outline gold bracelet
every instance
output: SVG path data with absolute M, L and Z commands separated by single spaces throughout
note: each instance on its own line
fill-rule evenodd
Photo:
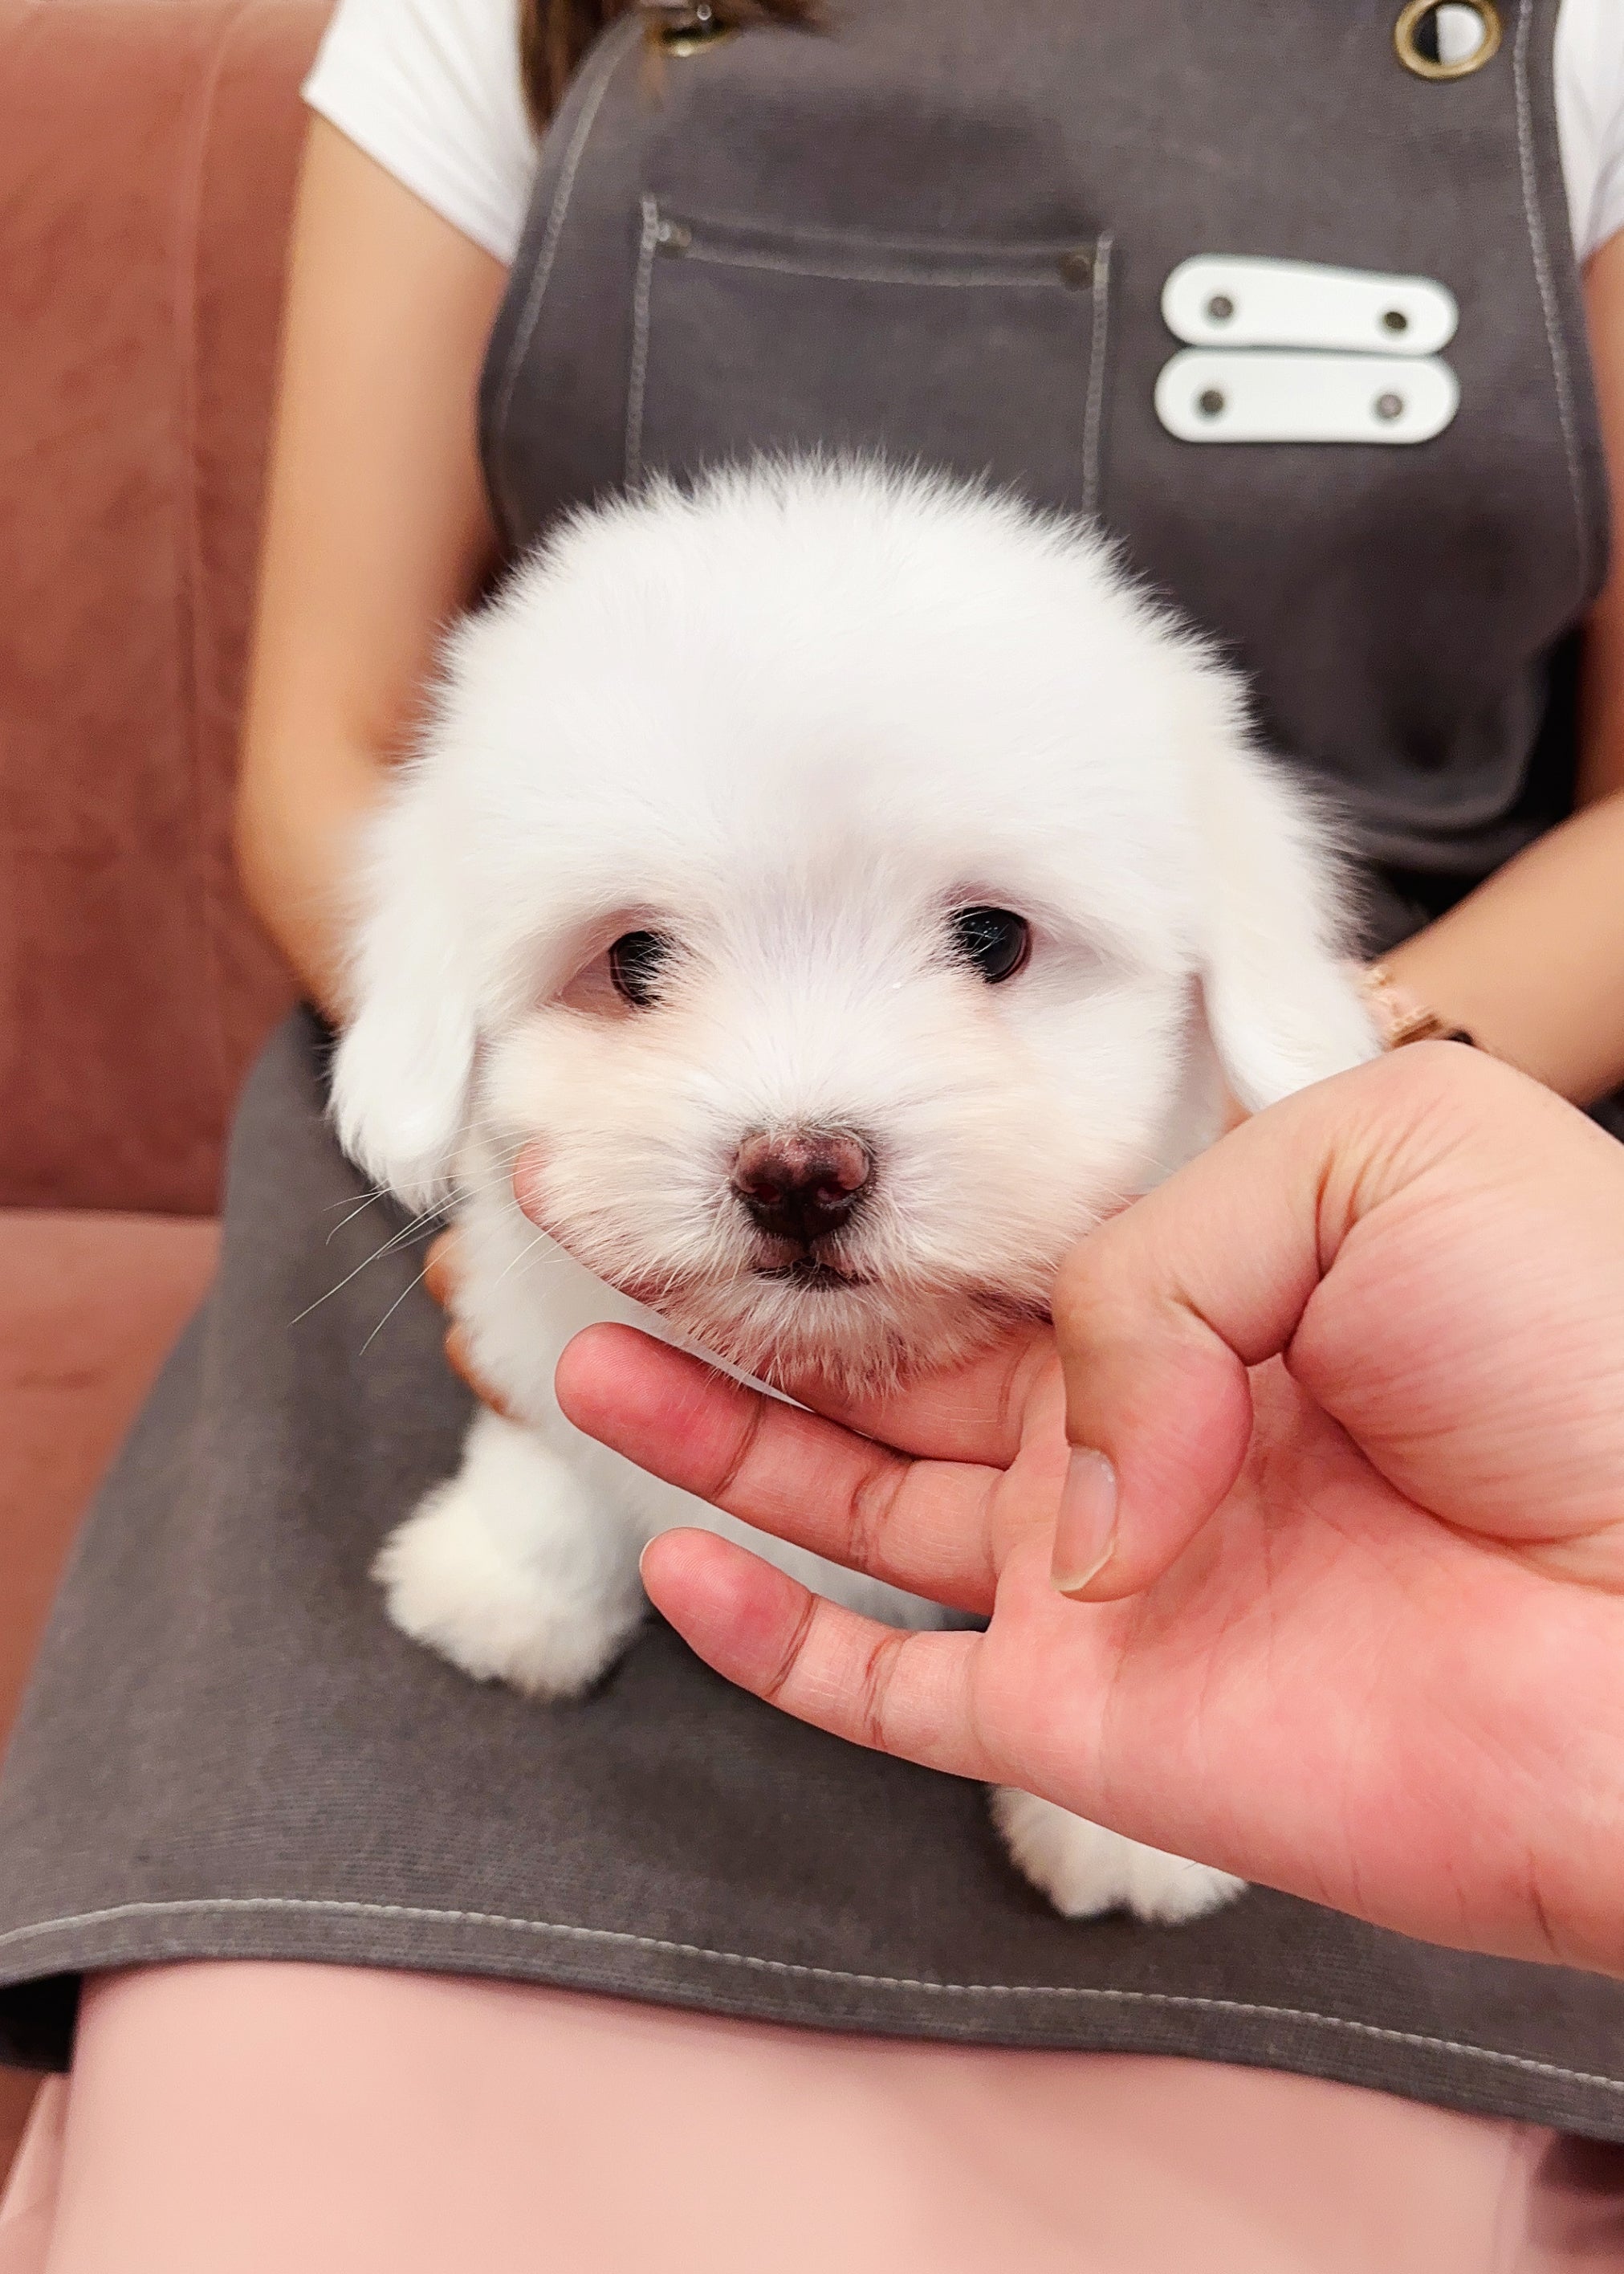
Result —
M 1477 1048 L 1474 1035 L 1463 1028 L 1455 1026 L 1422 1002 L 1398 982 L 1386 966 L 1379 963 L 1360 969 L 1359 986 L 1372 1012 L 1385 1050 L 1391 1050 L 1424 1040 L 1445 1039 Z

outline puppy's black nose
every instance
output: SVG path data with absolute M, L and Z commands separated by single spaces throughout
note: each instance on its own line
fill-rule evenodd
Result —
M 763 1133 L 748 1138 L 739 1148 L 731 1180 L 747 1211 L 763 1231 L 807 1247 L 845 1225 L 855 1209 L 872 1173 L 872 1158 L 859 1140 L 848 1134 L 816 1132 L 800 1133 Z

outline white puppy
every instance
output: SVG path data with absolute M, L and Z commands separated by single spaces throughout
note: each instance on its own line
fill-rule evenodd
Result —
M 454 636 L 433 723 L 376 825 L 335 1096 L 339 1129 L 355 1159 L 416 1209 L 450 1204 L 464 1236 L 459 1308 L 477 1364 L 523 1420 L 478 1413 L 460 1467 L 389 1540 L 377 1566 L 395 1622 L 468 1671 L 547 1698 L 579 1693 L 613 1663 L 643 1613 L 636 1558 L 650 1536 L 679 1522 L 729 1532 L 838 1600 L 905 1624 L 939 1623 L 935 1608 L 756 1534 L 636 1471 L 566 1425 L 552 1392 L 556 1359 L 580 1327 L 613 1317 L 691 1341 L 764 1381 L 871 1385 L 954 1359 L 1044 1304 L 1059 1260 L 1081 1232 L 1214 1136 L 1224 1083 L 1253 1109 L 1371 1054 L 1373 1039 L 1340 957 L 1340 914 L 1319 831 L 1299 795 L 1255 752 L 1237 677 L 1124 579 L 1096 535 L 983 493 L 870 466 L 775 465 L 723 474 L 687 495 L 668 486 L 574 521 Z M 1102 1831 L 1026 1795 L 1000 1795 L 996 1812 L 1019 1864 L 1068 1913 L 1189 1918 L 1224 1901 L 1239 1883 Z

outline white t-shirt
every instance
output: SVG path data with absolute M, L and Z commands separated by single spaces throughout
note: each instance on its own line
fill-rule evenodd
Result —
M 537 154 L 519 80 L 515 0 L 341 0 L 304 90 L 306 102 L 447 220 L 506 264 L 513 259 L 530 200 Z M 1555 38 L 1559 137 L 1575 248 L 1582 261 L 1624 225 L 1624 0 L 1562 0 Z

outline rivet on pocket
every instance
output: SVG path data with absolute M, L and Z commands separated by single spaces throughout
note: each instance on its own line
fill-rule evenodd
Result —
M 1091 251 L 1081 246 L 1066 250 L 1061 256 L 1058 264 L 1060 275 L 1067 285 L 1076 288 L 1086 288 L 1092 284 L 1094 274 L 1094 258 Z
M 680 255 L 688 249 L 692 243 L 692 230 L 686 223 L 663 218 L 658 224 L 654 233 L 656 245 L 661 252 L 669 256 Z

